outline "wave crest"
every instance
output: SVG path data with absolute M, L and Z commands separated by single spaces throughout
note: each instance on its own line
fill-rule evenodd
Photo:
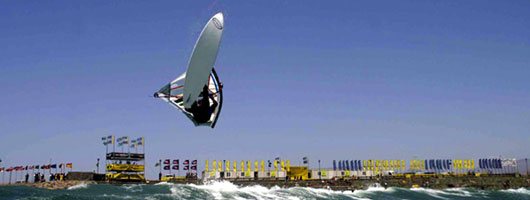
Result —
M 67 190 L 72 190 L 83 189 L 88 187 L 88 184 L 86 183 L 79 183 L 79 184 L 72 186 L 68 187 Z

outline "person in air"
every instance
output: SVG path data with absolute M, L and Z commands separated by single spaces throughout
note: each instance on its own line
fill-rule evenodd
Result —
M 197 101 L 197 102 L 193 104 L 191 108 L 186 108 L 186 111 L 192 113 L 195 120 L 198 124 L 206 123 L 209 121 L 213 112 L 218 105 L 216 101 L 213 96 L 215 94 L 209 94 L 209 92 L 207 86 L 204 86 L 203 90 L 200 95 L 202 98 Z M 213 103 L 210 107 L 210 99 L 211 99 Z

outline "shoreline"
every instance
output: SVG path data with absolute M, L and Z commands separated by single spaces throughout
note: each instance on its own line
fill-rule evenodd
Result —
M 389 187 L 410 188 L 425 188 L 442 190 L 452 188 L 469 188 L 481 190 L 500 190 L 526 188 L 530 188 L 530 177 L 526 176 L 490 176 L 486 177 L 464 176 L 448 177 L 444 176 L 416 177 L 379 177 L 371 179 L 337 180 L 300 180 L 296 181 L 274 180 L 217 180 L 213 182 L 222 181 L 227 181 L 240 187 L 259 185 L 264 187 L 271 188 L 276 186 L 281 188 L 302 187 L 308 187 L 320 189 L 328 189 L 336 191 L 344 191 L 365 190 L 371 187 L 378 187 L 385 188 Z M 55 181 L 39 183 L 32 183 L 2 184 L 1 186 L 21 185 L 25 186 L 41 188 L 50 190 L 65 189 L 78 185 L 87 184 L 110 184 L 114 185 L 135 184 L 154 184 L 161 183 L 160 181 L 134 182 L 110 182 L 87 180 L 67 180 L 63 181 Z M 203 182 L 198 180 L 188 181 L 172 181 L 167 183 L 178 184 L 190 184 L 203 185 L 211 183 L 211 182 Z

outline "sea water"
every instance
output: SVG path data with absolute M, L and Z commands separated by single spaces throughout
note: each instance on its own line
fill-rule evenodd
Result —
M 106 184 L 82 184 L 59 190 L 48 190 L 20 185 L 4 186 L 0 186 L 0 199 L 148 199 L 260 199 L 374 199 L 526 199 L 530 200 L 530 190 L 526 188 L 503 190 L 479 190 L 463 188 L 454 188 L 439 190 L 424 188 L 403 188 L 391 187 L 386 189 L 381 187 L 371 187 L 365 190 L 345 191 L 335 191 L 324 189 L 317 189 L 305 187 L 297 187 L 287 188 L 275 187 L 269 188 L 261 186 L 245 186 L 241 187 L 225 181 L 213 182 L 205 185 L 161 183 L 157 184 L 112 185 Z

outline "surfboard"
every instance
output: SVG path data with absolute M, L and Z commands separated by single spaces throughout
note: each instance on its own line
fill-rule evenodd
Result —
M 194 47 L 188 66 L 184 82 L 183 99 L 183 104 L 185 108 L 190 108 L 198 98 L 204 86 L 208 84 L 210 74 L 215 64 L 220 45 L 222 33 L 224 28 L 223 15 L 222 13 L 218 13 L 211 18 L 203 29 Z

